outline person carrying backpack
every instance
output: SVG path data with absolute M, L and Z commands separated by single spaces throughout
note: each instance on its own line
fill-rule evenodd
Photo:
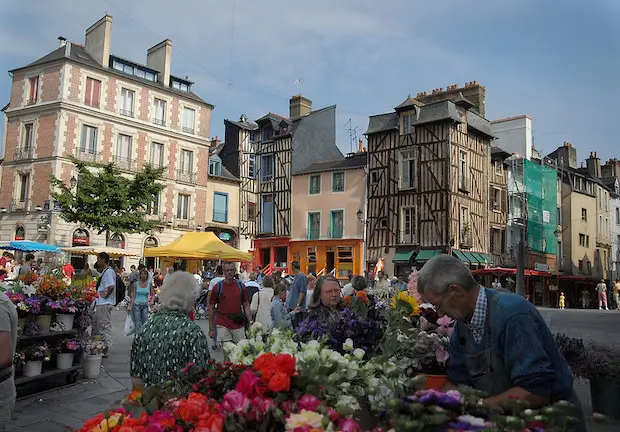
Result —
M 95 302 L 95 319 L 93 323 L 93 335 L 101 335 L 106 347 L 104 351 L 104 358 L 107 354 L 112 345 L 112 328 L 111 317 L 112 311 L 116 304 L 117 298 L 116 294 L 117 288 L 117 275 L 113 268 L 109 265 L 110 257 L 106 252 L 100 252 L 97 256 L 97 260 L 98 268 L 101 269 L 101 276 L 97 284 L 97 289 L 98 297 Z
M 232 342 L 236 343 L 246 338 L 245 331 L 246 325 L 252 324 L 252 319 L 247 288 L 243 284 L 241 281 L 233 279 L 236 272 L 234 263 L 228 262 L 223 264 L 224 279 L 216 284 L 211 293 L 209 300 L 209 309 L 208 313 L 210 326 L 209 335 L 216 343 Z

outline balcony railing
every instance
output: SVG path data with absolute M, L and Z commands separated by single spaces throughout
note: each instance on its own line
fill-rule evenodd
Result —
M 119 111 L 120 115 L 126 116 L 129 117 L 134 117 L 134 112 L 130 110 L 120 109 Z
M 214 210 L 213 213 L 213 220 L 214 222 L 227 223 L 228 221 L 228 215 L 227 211 L 222 211 Z
M 136 161 L 133 159 L 120 156 L 114 156 L 113 158 L 113 162 L 119 169 L 127 171 L 135 171 L 136 167 Z
M 186 171 L 182 171 L 181 170 L 177 171 L 176 176 L 177 181 L 195 184 L 196 182 L 196 177 L 195 173 Z
M 307 230 L 307 239 L 310 240 L 318 240 L 320 237 L 320 229 L 309 229 L 311 230 Z
M 162 119 L 154 118 L 153 121 L 154 124 L 166 127 L 166 123 L 164 119 Z
M 28 211 L 29 209 L 29 201 L 27 200 L 12 200 L 10 206 L 10 211 L 13 212 L 21 212 Z
M 16 149 L 14 156 L 14 160 L 16 161 L 23 160 L 32 159 L 34 154 L 34 149 L 31 145 L 27 147 L 21 147 Z
M 341 227 L 336 227 L 338 228 L 332 227 L 330 230 L 330 238 L 335 239 L 339 239 L 343 237 L 343 228 Z
M 101 154 L 97 152 L 94 150 L 86 149 L 82 149 L 78 148 L 75 155 L 76 159 L 86 162 L 97 162 L 101 160 Z
M 194 128 L 186 127 L 188 126 L 183 126 L 182 129 L 183 132 L 191 134 L 194 134 Z

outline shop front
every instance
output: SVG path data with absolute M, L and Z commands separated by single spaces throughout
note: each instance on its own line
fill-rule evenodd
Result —
M 297 241 L 291 242 L 291 251 L 292 261 L 300 261 L 301 271 L 307 274 L 312 273 L 320 276 L 332 273 L 339 279 L 346 280 L 350 274 L 355 275 L 363 275 L 363 244 L 362 240 L 356 239 L 340 239 L 338 240 L 304 241 Z
M 544 271 L 525 269 L 525 284 L 526 296 L 528 300 L 537 306 L 556 307 L 559 299 L 557 289 L 558 284 L 556 276 L 548 272 Z M 497 267 L 493 268 L 485 268 L 471 271 L 472 273 L 479 281 L 484 286 L 491 288 L 496 279 L 500 283 L 502 288 L 514 292 L 516 288 L 516 278 L 517 270 L 514 268 L 504 268 Z
M 143 251 L 149 248 L 158 247 L 159 245 L 158 239 L 152 236 L 148 236 L 144 241 Z M 158 264 L 158 257 L 143 257 L 143 263 L 147 268 L 152 269 L 156 269 Z
M 277 238 L 258 238 L 254 240 L 253 261 L 253 268 L 259 267 L 269 274 L 279 270 L 290 274 L 289 264 L 289 248 L 290 238 L 286 237 L 281 237 Z
M 238 246 L 238 238 L 236 230 L 228 228 L 214 227 L 208 227 L 204 230 L 207 232 L 211 232 L 215 233 L 218 238 L 222 241 L 230 246 L 237 248 Z
M 88 231 L 82 228 L 78 228 L 73 232 L 71 246 L 73 247 L 86 246 L 90 246 L 90 235 Z M 77 272 L 84 268 L 87 258 L 83 255 L 71 255 L 71 264 Z

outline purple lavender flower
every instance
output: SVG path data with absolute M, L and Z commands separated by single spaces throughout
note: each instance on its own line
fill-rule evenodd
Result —
M 456 408 L 462 405 L 461 397 L 456 393 L 444 393 L 431 389 L 429 390 L 421 390 L 417 392 L 412 396 L 408 397 L 409 401 L 420 403 L 424 405 L 436 405 L 446 409 Z

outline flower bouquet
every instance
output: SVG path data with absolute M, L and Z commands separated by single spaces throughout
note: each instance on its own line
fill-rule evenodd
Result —
M 61 340 L 55 347 L 56 355 L 56 365 L 58 369 L 69 369 L 72 367 L 75 354 L 83 348 L 84 344 L 82 340 L 73 338 L 70 338 Z
M 47 274 L 42 276 L 37 280 L 36 285 L 37 289 L 36 291 L 36 295 L 41 296 L 48 297 L 54 300 L 67 296 L 68 293 L 66 284 L 63 280 L 56 277 L 50 274 Z
M 71 284 L 66 288 L 69 295 L 76 303 L 78 307 L 83 306 L 82 304 L 90 305 L 98 296 L 96 289 L 97 280 L 89 276 L 84 277 L 80 275 L 79 277 L 75 277 L 71 280 Z
M 89 340 L 85 343 L 84 349 L 86 355 L 94 356 L 98 356 L 103 355 L 106 347 L 105 343 L 99 339 L 94 338 Z
M 18 276 L 18 281 L 22 282 L 24 285 L 31 286 L 35 285 L 39 279 L 39 274 L 32 271 L 27 272 Z
M 51 301 L 47 302 L 46 306 L 53 312 L 57 314 L 74 314 L 78 311 L 74 300 L 71 298 L 64 297 L 66 298 L 61 298 L 55 301 Z
M 344 300 L 345 304 L 350 311 L 354 314 L 361 317 L 367 317 L 370 311 L 374 310 L 374 303 L 369 298 L 365 291 L 358 291 L 353 295 L 345 296 Z
M 24 352 L 26 361 L 50 361 L 51 357 L 51 351 L 49 346 L 45 343 L 38 344 L 32 345 L 26 348 Z

